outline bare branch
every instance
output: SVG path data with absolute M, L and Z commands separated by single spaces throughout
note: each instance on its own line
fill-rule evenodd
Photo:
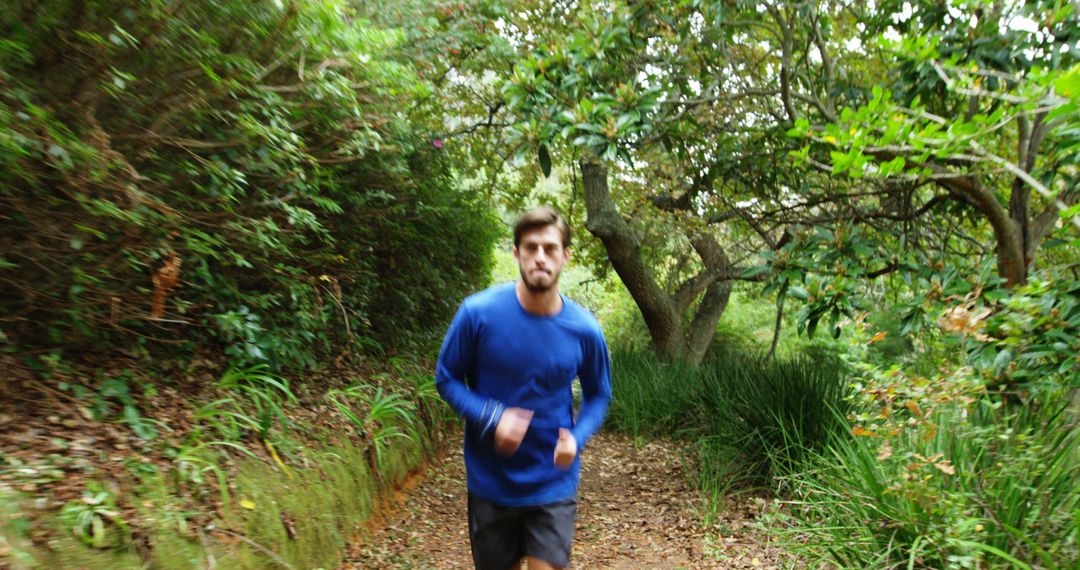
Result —
M 958 86 L 955 80 L 948 76 L 939 62 L 935 61 L 930 61 L 933 67 L 948 89 L 964 95 L 986 97 L 1000 100 L 1016 104 L 1023 104 L 1032 102 L 1029 98 L 1005 94 L 979 89 L 971 89 Z M 1068 100 L 1054 96 L 1047 96 L 1043 99 L 1051 103 L 1064 104 Z
M 820 54 L 826 78 L 825 93 L 831 97 L 835 84 L 835 76 L 833 62 L 825 43 L 821 30 L 820 23 L 820 17 L 817 11 L 815 2 L 809 3 L 813 27 L 813 40 Z M 835 116 L 831 99 L 829 100 L 823 111 L 826 117 Z
M 494 106 L 488 105 L 488 115 L 486 119 L 478 123 L 447 133 L 440 138 L 446 139 L 464 135 L 471 134 L 482 128 L 504 128 L 512 126 L 513 122 L 507 123 L 495 123 L 494 118 L 504 105 L 504 101 L 498 101 Z
M 832 111 L 828 105 L 817 98 L 800 92 L 794 92 L 790 95 L 795 98 L 803 101 L 812 105 L 830 122 L 837 122 L 837 115 Z

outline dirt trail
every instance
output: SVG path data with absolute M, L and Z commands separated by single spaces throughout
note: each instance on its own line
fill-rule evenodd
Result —
M 761 512 L 764 501 L 751 499 L 732 504 L 728 514 L 707 533 L 702 526 L 701 497 L 688 483 L 678 443 L 655 441 L 638 448 L 626 437 L 602 432 L 591 441 L 583 456 L 582 479 L 579 495 L 578 524 L 572 555 L 573 569 L 781 568 L 782 553 L 764 541 L 752 527 L 752 518 Z M 342 570 L 386 568 L 414 569 L 441 568 L 453 569 L 472 568 L 466 524 L 466 493 L 459 435 L 456 442 L 450 444 L 454 452 L 434 465 L 414 489 L 405 492 L 396 510 L 383 516 L 380 522 L 351 546 Z

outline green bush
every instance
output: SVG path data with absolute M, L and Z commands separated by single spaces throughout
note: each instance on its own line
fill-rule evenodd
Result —
M 288 379 L 272 374 L 264 364 L 241 369 L 230 367 L 217 382 L 218 386 L 226 391 L 227 396 L 201 406 L 195 413 L 195 419 L 203 422 L 226 441 L 235 442 L 240 440 L 249 432 L 264 442 L 273 427 L 279 423 L 286 427 L 290 423 L 285 411 L 287 403 L 297 404 L 298 400 L 292 391 Z
M 628 349 L 616 346 L 611 351 L 612 398 L 606 423 L 610 427 L 638 438 L 699 433 L 703 427 L 696 419 L 688 417 L 688 411 L 694 409 L 693 400 L 699 391 L 702 381 L 702 371 L 687 363 L 679 362 L 666 362 L 648 351 Z
M 1080 281 L 1062 272 L 1033 272 L 1028 283 L 1011 291 L 1006 296 L 999 292 L 996 298 L 1000 299 L 983 325 L 976 315 L 965 314 L 976 330 L 961 330 L 963 346 L 968 355 L 968 361 L 991 386 L 1019 388 L 1037 395 L 1043 392 L 1054 392 L 1062 389 L 1080 389 Z M 979 334 L 984 327 L 986 334 Z
M 265 362 L 275 369 L 309 367 L 346 352 L 406 347 L 427 339 L 426 324 L 450 318 L 457 300 L 486 281 L 495 222 L 486 205 L 456 182 L 447 155 L 433 144 L 438 117 L 405 115 L 400 109 L 432 93 L 415 57 L 402 57 L 406 33 L 366 22 L 346 0 L 319 2 L 143 2 L 137 9 L 119 1 L 41 2 L 15 0 L 0 16 L 0 203 L 4 212 L 0 266 L 0 337 L 21 349 L 57 347 L 73 352 L 121 346 L 141 352 L 168 345 L 172 356 L 210 345 L 240 363 Z
M 968 405 L 955 403 L 939 409 L 928 420 L 934 428 L 928 431 L 905 430 L 890 438 L 864 431 L 854 438 L 839 438 L 788 480 L 794 496 L 771 526 L 786 538 L 786 546 L 814 560 L 830 560 L 845 568 L 1076 568 L 1080 558 L 1080 439 L 1076 415 L 1061 402 L 1010 408 L 981 398 Z
M 106 490 L 101 489 L 99 484 L 90 483 L 80 500 L 67 502 L 60 512 L 60 519 L 69 527 L 73 534 L 86 544 L 95 548 L 104 548 L 118 544 L 122 544 L 125 539 L 130 540 L 130 531 L 115 503 L 115 498 Z

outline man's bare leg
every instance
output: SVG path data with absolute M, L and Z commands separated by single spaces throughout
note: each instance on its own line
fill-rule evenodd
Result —
M 563 567 L 559 566 L 555 566 L 543 560 L 528 555 L 526 558 L 528 570 L 563 570 Z

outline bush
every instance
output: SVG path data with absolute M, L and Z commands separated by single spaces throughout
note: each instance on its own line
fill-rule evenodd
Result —
M 892 438 L 859 430 L 856 438 L 840 438 L 813 459 L 804 470 L 787 477 L 794 496 L 775 525 L 789 548 L 816 560 L 829 559 L 845 568 L 1077 568 L 1080 532 L 1080 435 L 1075 414 L 1062 402 L 1012 408 L 980 398 L 969 405 L 955 402 L 937 410 L 929 420 L 930 431 L 904 430 Z
M 432 93 L 414 58 L 401 57 L 405 34 L 361 19 L 348 2 L 178 2 L 151 0 L 132 10 L 128 3 L 106 0 L 40 3 L 16 0 L 0 20 L 0 205 L 5 213 L 0 261 L 0 337 L 25 350 L 61 346 L 72 352 L 122 346 L 143 351 L 169 343 L 171 354 L 213 344 L 237 362 L 264 362 L 276 369 L 310 367 L 344 352 L 398 347 L 423 339 L 427 323 L 450 319 L 457 299 L 485 282 L 495 222 L 487 207 L 453 179 L 450 162 L 423 125 L 438 125 L 438 118 L 406 116 L 400 108 Z
M 701 433 L 704 427 L 697 418 L 689 415 L 689 411 L 695 409 L 694 400 L 700 390 L 702 379 L 702 370 L 684 362 L 667 362 L 658 358 L 652 352 L 615 347 L 611 354 L 612 398 L 606 422 L 610 427 L 638 438 L 685 434 L 692 435 Z

